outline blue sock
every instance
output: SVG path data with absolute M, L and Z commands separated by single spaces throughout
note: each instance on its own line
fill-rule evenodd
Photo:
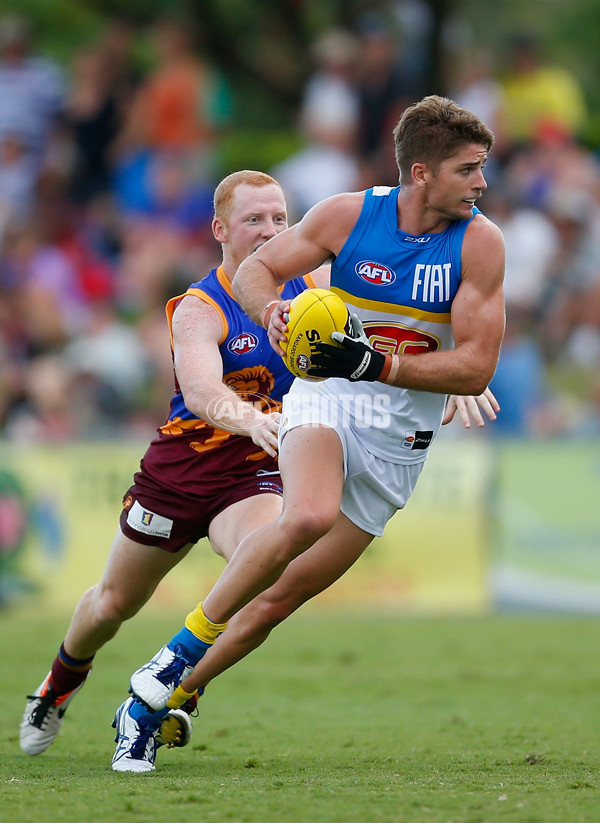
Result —
M 169 712 L 169 708 L 165 707 L 164 709 L 154 712 L 151 711 L 138 701 L 133 701 L 130 708 L 130 715 L 138 722 L 142 719 L 144 727 L 151 727 L 155 731 L 159 729 L 165 716 Z
M 168 648 L 184 657 L 190 665 L 195 666 L 204 655 L 211 644 L 205 643 L 193 634 L 187 627 L 183 627 L 171 640 L 168 644 Z

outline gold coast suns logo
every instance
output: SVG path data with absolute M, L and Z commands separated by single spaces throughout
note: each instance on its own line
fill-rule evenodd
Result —
M 386 354 L 418 354 L 439 350 L 441 343 L 440 339 L 433 334 L 392 322 L 380 323 L 373 323 L 365 322 L 364 327 L 365 333 L 374 349 L 379 352 Z

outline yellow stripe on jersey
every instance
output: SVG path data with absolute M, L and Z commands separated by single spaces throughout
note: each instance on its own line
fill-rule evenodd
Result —
M 407 306 L 381 301 L 376 301 L 357 297 L 336 287 L 332 286 L 331 290 L 340 296 L 343 301 L 357 307 L 372 310 L 383 313 L 402 315 L 434 323 L 447 324 L 451 324 L 451 316 L 450 312 L 431 312 Z

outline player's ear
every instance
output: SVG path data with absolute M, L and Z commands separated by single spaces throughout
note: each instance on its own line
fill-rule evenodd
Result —
M 219 243 L 223 243 L 228 242 L 228 234 L 227 229 L 223 221 L 215 217 L 212 221 L 212 231 L 215 238 Z
M 428 175 L 428 170 L 427 166 L 423 163 L 414 163 L 411 169 L 412 181 L 420 185 L 424 184 L 426 182 Z

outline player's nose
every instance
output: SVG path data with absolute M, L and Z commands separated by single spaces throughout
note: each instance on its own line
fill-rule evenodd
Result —
M 482 169 L 479 169 L 478 173 L 477 178 L 474 183 L 474 187 L 481 192 L 485 191 L 487 188 L 487 183 Z
M 268 219 L 264 221 L 262 228 L 263 228 L 263 235 L 268 239 L 274 236 L 278 233 L 278 225 L 274 219 Z

